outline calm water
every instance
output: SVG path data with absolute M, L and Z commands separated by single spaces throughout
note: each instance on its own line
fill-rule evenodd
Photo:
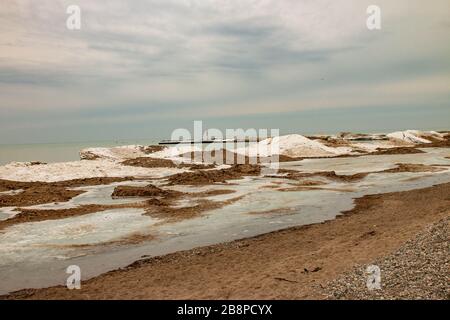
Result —
M 126 140 L 114 141 L 80 142 L 62 143 L 40 144 L 0 145 L 0 166 L 14 161 L 21 162 L 35 161 L 48 162 L 55 162 L 74 161 L 79 160 L 79 150 L 90 147 L 109 147 L 133 144 L 149 145 L 153 144 L 157 144 L 158 141 L 149 139 L 147 140 Z

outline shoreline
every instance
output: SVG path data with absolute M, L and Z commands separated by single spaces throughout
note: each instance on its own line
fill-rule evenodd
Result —
M 364 264 L 385 256 L 399 248 L 429 225 L 449 216 L 450 210 L 450 182 L 427 188 L 401 192 L 371 195 L 355 199 L 355 207 L 332 220 L 322 223 L 290 228 L 260 235 L 255 237 L 139 260 L 124 268 L 108 272 L 82 282 L 82 290 L 70 291 L 61 286 L 39 289 L 25 289 L 3 296 L 2 299 L 321 299 L 326 298 L 319 288 L 359 264 Z

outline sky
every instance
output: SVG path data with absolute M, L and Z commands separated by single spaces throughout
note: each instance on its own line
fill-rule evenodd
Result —
M 342 131 L 380 132 L 412 128 L 442 130 L 450 128 L 450 0 L 339 0 L 156 0 L 108 0 L 12 0 L 3 2 L 0 8 L 0 144 L 33 143 L 153 138 L 168 138 L 173 130 L 179 128 L 192 129 L 194 119 L 204 121 L 204 128 L 277 128 L 282 133 L 330 133 Z M 381 9 L 381 30 L 369 30 L 366 25 L 368 5 L 378 5 Z M 66 26 L 68 5 L 78 5 L 81 10 L 81 30 L 69 30 Z

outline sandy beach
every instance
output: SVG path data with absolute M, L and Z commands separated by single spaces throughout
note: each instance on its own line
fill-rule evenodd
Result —
M 263 317 L 302 314 L 306 304 L 315 312 L 348 305 L 350 300 L 450 300 L 450 104 L 449 0 L 346 1 L 310 0 L 127 1 L 123 0 L 93 1 L 4 1 L 0 7 L 0 244 L 0 303 L 18 310 L 17 304 L 30 304 L 30 300 L 83 300 L 80 311 L 97 300 L 148 300 L 134 303 L 152 314 L 163 314 L 165 318 Z M 113 306 L 129 314 L 120 301 Z M 53 303 L 31 302 L 36 307 Z M 320 300 L 320 308 L 309 300 Z
M 364 197 L 356 200 L 356 207 L 334 220 L 320 224 L 283 230 L 248 239 L 186 251 L 154 258 L 141 260 L 123 269 L 107 273 L 83 283 L 82 289 L 71 291 L 64 287 L 56 287 L 38 290 L 25 290 L 2 298 L 15 299 L 324 299 L 333 293 L 326 284 L 358 264 L 366 264 L 392 253 L 429 226 L 445 218 L 447 229 L 450 212 L 450 183 L 424 189 Z M 420 295 L 415 293 L 401 298 L 426 298 L 429 293 L 441 289 L 433 286 L 421 287 Z M 400 276 L 398 280 L 404 287 L 404 291 L 414 287 L 416 283 L 407 283 Z M 437 297 L 446 299 L 450 293 L 448 285 Z M 363 274 L 359 279 L 363 285 L 366 279 Z M 448 230 L 445 239 L 448 249 Z M 448 273 L 441 276 L 448 280 Z
M 81 150 L 81 161 L 62 163 L 13 163 L 0 167 L 0 288 L 3 299 L 349 299 L 397 299 L 448 299 L 447 255 L 441 255 L 449 239 L 447 229 L 450 210 L 450 185 L 449 134 L 410 130 L 386 135 L 358 135 L 355 143 L 351 137 L 309 137 L 290 135 L 259 142 L 257 146 L 240 155 L 241 150 L 227 151 L 219 150 L 219 155 L 231 155 L 232 165 L 205 161 L 218 154 L 208 154 L 194 146 L 130 146 Z M 365 286 L 367 276 L 363 269 L 370 264 L 378 264 L 386 270 L 386 281 L 381 291 L 369 292 Z M 270 170 L 257 156 L 258 147 L 280 142 L 280 155 L 276 170 Z M 79 264 L 83 273 L 81 290 L 69 290 L 65 287 L 66 267 Z M 396 279 L 395 265 L 413 265 L 423 277 L 413 277 L 406 266 Z M 423 264 L 416 265 L 423 260 L 432 262 L 432 272 Z M 194 153 L 200 153 L 201 162 L 195 161 Z M 245 163 L 235 163 L 242 154 Z

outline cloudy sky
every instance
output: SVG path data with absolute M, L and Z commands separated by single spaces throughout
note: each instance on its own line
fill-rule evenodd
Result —
M 446 0 L 339 0 L 155 0 L 111 0 L 107 1 L 79 0 L 13 0 L 3 1 L 0 10 L 0 143 L 58 142 L 168 137 L 173 129 L 180 127 L 192 128 L 192 120 L 204 120 L 206 127 L 231 128 L 280 128 L 282 132 L 330 132 L 347 130 L 376 131 L 411 128 L 428 129 L 450 129 L 450 2 Z M 377 4 L 382 9 L 382 30 L 370 31 L 366 28 L 367 6 Z M 66 7 L 74 3 L 82 9 L 81 30 L 67 30 L 66 25 Z

